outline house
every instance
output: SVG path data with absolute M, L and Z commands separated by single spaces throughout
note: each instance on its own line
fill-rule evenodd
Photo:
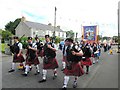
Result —
M 43 36 L 50 34 L 48 35 L 53 36 L 54 30 L 55 30 L 55 36 L 57 36 L 63 39 L 67 38 L 66 37 L 66 32 L 61 29 L 60 30 L 60 26 L 55 27 L 55 29 L 54 28 L 50 23 L 48 25 L 35 22 L 27 21 L 26 20 L 24 16 L 23 18 L 22 16 L 21 21 L 18 26 L 17 26 L 15 30 L 16 32 L 16 36 L 20 37 L 25 34 L 25 36 L 29 36 L 34 37 L 37 35 L 39 37 L 45 37 Z

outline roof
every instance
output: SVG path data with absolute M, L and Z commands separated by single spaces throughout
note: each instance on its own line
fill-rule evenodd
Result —
M 37 29 L 48 30 L 54 31 L 54 27 L 49 25 L 39 23 L 28 21 L 24 21 L 24 22 L 28 27 Z M 65 32 L 63 30 L 57 27 L 56 26 L 55 31 Z

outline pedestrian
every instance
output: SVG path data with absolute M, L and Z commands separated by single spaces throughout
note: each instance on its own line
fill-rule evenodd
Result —
M 37 47 L 36 43 L 33 43 L 32 38 L 33 37 L 28 37 L 28 43 L 26 55 L 26 61 L 25 72 L 21 75 L 26 76 L 27 76 L 30 70 L 30 68 L 33 64 L 36 68 L 35 75 L 36 75 L 40 74 L 39 65 L 40 63 L 38 59 L 37 51 Z
M 39 81 L 39 83 L 41 83 L 46 82 L 47 72 L 47 70 L 51 70 L 52 68 L 53 72 L 53 78 L 54 80 L 57 76 L 57 72 L 58 64 L 56 57 L 56 51 L 57 49 L 54 43 L 52 43 L 49 35 L 45 35 L 45 38 L 46 42 L 43 48 L 44 52 L 43 53 L 44 57 L 43 62 L 43 67 L 42 80 Z
M 7 71 L 10 72 L 14 72 L 15 70 L 15 63 L 20 63 L 20 65 L 24 67 L 24 62 L 25 60 L 22 53 L 22 43 L 19 42 L 19 39 L 16 35 L 14 38 L 14 44 L 11 46 L 10 47 L 11 50 L 14 55 L 13 56 L 13 60 L 11 70 Z
M 64 71 L 65 77 L 64 75 L 64 80 L 63 87 L 61 88 L 66 89 L 67 87 L 70 76 L 74 76 L 75 78 L 74 82 L 73 83 L 73 88 L 76 88 L 77 86 L 77 79 L 78 77 L 83 75 L 84 73 L 84 72 L 81 66 L 80 61 L 82 58 L 83 52 L 82 51 L 78 46 L 74 45 L 73 44 L 73 40 L 70 38 L 68 38 L 65 40 L 69 42 L 67 49 L 66 50 L 67 55 L 66 53 L 67 57 L 66 55 L 67 59 L 65 60 L 67 60 L 66 67 Z
M 93 43 L 93 63 L 94 65 L 97 61 L 98 64 L 98 56 L 99 50 L 98 52 L 97 44 L 95 43 Z
M 101 52 L 101 44 L 99 43 L 97 44 L 98 52 L 98 56 L 97 54 L 98 60 L 100 60 Z

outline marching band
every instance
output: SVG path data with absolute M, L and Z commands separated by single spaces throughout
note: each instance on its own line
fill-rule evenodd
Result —
M 35 37 L 35 42 L 33 42 L 33 38 L 32 37 L 28 37 L 28 45 L 27 45 L 25 57 L 23 56 L 22 49 L 22 43 L 19 42 L 19 39 L 16 35 L 14 38 L 14 44 L 10 46 L 10 49 L 13 54 L 13 60 L 11 68 L 8 72 L 10 73 L 15 71 L 15 63 L 19 63 L 20 66 L 23 66 L 22 70 L 25 72 L 21 75 L 25 76 L 29 77 L 29 74 L 32 69 L 33 65 L 36 67 L 35 75 L 39 75 L 40 73 L 40 62 L 38 57 L 42 57 L 40 58 L 43 59 L 43 65 L 42 76 L 42 80 L 38 81 L 40 83 L 46 82 L 47 80 L 47 71 L 49 70 L 53 70 L 53 80 L 57 78 L 57 68 L 59 68 L 58 60 L 57 60 L 56 56 L 56 52 L 58 49 L 55 44 L 51 41 L 51 39 L 49 35 L 45 35 L 45 40 L 46 42 L 44 44 L 40 41 L 38 37 Z M 83 40 L 80 41 L 80 43 L 76 42 L 70 38 L 68 38 L 64 41 L 64 45 L 63 45 L 60 50 L 62 53 L 62 65 L 61 72 L 63 72 L 64 76 L 63 86 L 62 87 L 63 89 L 67 88 L 70 77 L 70 76 L 74 76 L 73 87 L 73 88 L 77 88 L 77 79 L 81 76 L 85 74 L 89 74 L 90 72 L 90 66 L 91 66 L 96 63 L 99 63 L 101 52 L 101 44 L 99 43 L 94 42 L 94 43 L 87 42 Z M 106 42 L 103 46 L 105 53 L 107 50 L 107 45 Z M 87 68 L 85 69 L 84 70 L 84 65 Z M 109 44 L 109 49 L 111 48 Z

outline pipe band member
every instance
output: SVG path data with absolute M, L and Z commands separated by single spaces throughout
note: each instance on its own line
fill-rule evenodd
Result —
M 67 88 L 68 83 L 70 75 L 71 76 L 75 76 L 75 79 L 73 83 L 73 88 L 76 88 L 77 86 L 77 77 L 81 76 L 85 73 L 84 72 L 82 68 L 80 63 L 83 53 L 81 49 L 77 46 L 73 45 L 73 40 L 70 38 L 65 39 L 69 42 L 67 49 L 66 50 L 67 54 L 66 58 L 67 56 L 67 61 L 65 70 L 64 71 L 64 75 L 65 73 L 64 79 L 63 88 Z
M 85 65 L 86 67 L 86 74 L 90 73 L 89 72 L 89 66 L 93 65 L 92 64 L 92 60 L 90 59 L 91 57 L 91 51 L 92 53 L 90 45 L 87 43 L 84 48 L 83 51 L 83 56 L 81 62 L 82 67 L 83 69 Z
M 26 60 L 25 73 L 21 75 L 26 76 L 27 76 L 29 71 L 30 71 L 31 64 L 32 66 L 33 64 L 36 68 L 35 75 L 38 75 L 40 73 L 39 66 L 40 63 L 38 59 L 37 51 L 37 47 L 36 43 L 33 43 L 32 41 L 32 37 L 28 37 L 28 43 L 26 55 Z
M 57 48 L 56 48 L 54 43 L 51 42 L 50 37 L 49 35 L 45 35 L 45 38 L 46 42 L 43 48 L 44 51 L 43 56 L 44 54 L 43 65 L 43 73 L 42 80 L 39 81 L 39 83 L 46 82 L 47 70 L 51 70 L 52 68 L 53 72 L 53 78 L 54 80 L 57 76 L 57 72 L 58 64 L 56 57 L 56 52 Z
M 39 55 L 42 59 L 43 55 L 43 44 L 39 39 L 38 37 L 35 37 L 35 39 L 37 47 L 37 51 L 38 57 Z
M 15 35 L 14 40 L 15 43 L 11 46 L 10 47 L 11 52 L 14 54 L 13 57 L 13 61 L 11 70 L 7 71 L 10 72 L 14 72 L 15 70 L 15 63 L 20 63 L 21 66 L 23 66 L 25 60 L 22 54 L 22 43 L 19 42 L 19 38 L 16 36 Z
M 68 42 L 69 41 L 65 40 L 65 43 L 62 50 L 63 57 L 62 62 L 62 70 L 60 71 L 64 71 L 66 66 L 66 53 L 67 55 L 66 50 L 68 46 Z

